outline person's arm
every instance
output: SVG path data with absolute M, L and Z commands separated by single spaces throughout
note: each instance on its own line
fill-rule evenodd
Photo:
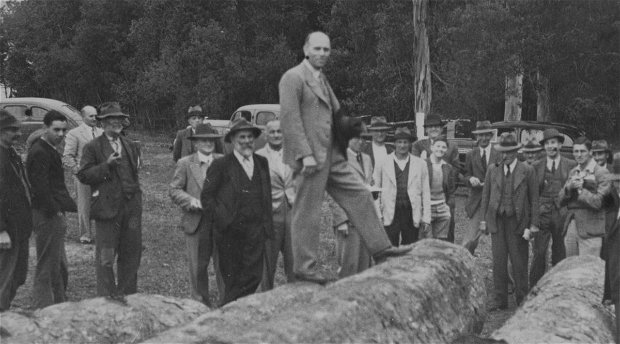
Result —
M 421 178 L 422 190 L 422 208 L 423 206 L 422 222 L 426 224 L 431 224 L 431 208 L 430 185 L 430 180 L 428 171 L 428 167 L 426 162 L 422 162 L 421 167 L 422 174 Z
M 182 131 L 178 131 L 177 134 L 173 144 L 173 158 L 174 162 L 177 162 L 182 156 L 182 148 L 183 142 L 182 135 Z
M 571 176 L 572 176 L 574 172 L 571 169 L 571 173 L 569 173 L 569 176 L 565 184 L 561 189 L 557 197 L 558 203 L 559 203 L 561 207 L 566 206 L 570 201 L 574 199 L 575 195 L 577 194 L 577 190 L 576 190 L 572 188 L 573 181 Z
M 92 141 L 84 147 L 82 157 L 80 163 L 80 169 L 77 174 L 78 179 L 83 183 L 92 186 L 99 185 L 111 177 L 111 166 L 105 161 L 98 161 L 95 149 L 95 141 Z
M 79 144 L 78 139 L 73 131 L 70 131 L 65 138 L 65 145 L 64 149 L 63 160 L 64 166 L 70 170 L 73 174 L 77 174 L 79 170 L 79 163 L 77 160 Z
M 49 218 L 60 212 L 61 208 L 59 204 L 57 204 L 53 197 L 53 194 L 49 179 L 49 172 L 51 163 L 49 155 L 47 154 L 37 147 L 31 150 L 27 159 L 27 168 L 28 176 L 32 189 L 33 198 L 37 199 L 42 209 Z
M 481 202 L 479 212 L 480 210 L 480 216 L 481 222 L 486 222 L 486 215 L 488 208 L 490 197 L 491 182 L 490 181 L 491 171 L 494 169 L 490 166 L 487 170 L 487 171 L 483 188 Z
M 176 168 L 172 180 L 170 184 L 169 195 L 173 202 L 180 207 L 185 211 L 190 211 L 195 210 L 193 202 L 200 201 L 186 192 L 187 184 L 187 177 L 188 167 L 187 163 L 183 160 L 178 160 Z
M 281 115 L 280 117 L 282 129 L 286 141 L 294 140 L 286 143 L 293 151 L 295 160 L 301 160 L 307 157 L 314 157 L 311 147 L 306 135 L 301 115 L 301 104 L 303 96 L 303 81 L 300 75 L 290 72 L 286 72 L 283 76 L 279 84 L 279 95 L 281 110 Z
M 411 153 L 415 156 L 417 157 L 421 157 L 421 154 L 423 150 L 424 152 L 424 148 L 421 140 L 417 140 L 419 141 L 414 142 L 411 149 Z
M 221 209 L 217 200 L 217 196 L 224 181 L 225 175 L 228 171 L 224 171 L 224 159 L 215 159 L 207 170 L 207 174 L 201 194 L 201 203 L 204 213 L 208 219 L 212 219 L 216 221 L 221 218 L 230 216 L 225 209 Z
M 605 170 L 601 170 L 595 174 L 596 182 L 598 183 L 595 190 L 591 191 L 589 188 L 583 187 L 577 194 L 577 200 L 582 204 L 594 210 L 600 210 L 602 207 L 604 198 L 611 192 L 612 188 L 611 177 L 610 173 Z M 591 181 L 585 181 L 585 183 L 589 183 Z
M 530 227 L 529 227 L 532 232 L 537 232 L 539 228 L 539 186 L 538 182 L 537 175 L 533 168 L 529 169 L 527 178 L 528 188 L 528 197 L 530 201 L 531 211 L 530 223 Z

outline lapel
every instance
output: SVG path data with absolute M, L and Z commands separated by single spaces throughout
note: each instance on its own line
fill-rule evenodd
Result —
M 409 154 L 409 160 L 408 165 L 409 163 L 408 178 L 408 190 L 413 183 L 414 172 L 413 161 L 413 155 L 411 154 Z M 429 178 L 429 182 L 430 184 L 430 180 Z
M 322 90 L 318 81 L 314 77 L 311 70 L 302 62 L 302 67 L 304 72 L 304 76 L 306 83 L 310 88 L 315 95 L 320 99 L 331 109 L 331 102 L 326 98 L 330 95 L 325 95 Z M 326 81 L 326 86 L 329 92 L 329 88 Z
M 109 141 L 105 135 L 101 135 L 98 139 L 99 140 L 100 150 L 103 156 L 103 161 L 106 161 L 109 156 L 113 153 L 113 149 L 110 144 Z
M 481 156 L 480 156 L 482 148 L 478 147 L 476 147 L 472 152 L 473 155 L 472 158 L 473 163 L 477 169 L 478 169 L 484 172 L 488 166 L 487 167 L 483 166 Z
M 504 167 L 502 163 L 494 168 L 492 176 L 493 183 L 497 186 L 498 190 L 501 190 L 504 171 Z
M 561 174 L 562 180 L 567 180 L 570 170 L 568 167 L 567 161 L 566 158 L 565 158 L 561 156 L 560 159 L 559 167 L 558 167 Z
M 394 158 L 394 154 L 389 154 L 388 157 L 387 162 L 385 167 L 388 178 L 395 186 L 396 184 L 395 169 L 394 165 L 395 163 Z
M 514 175 L 513 176 L 514 180 L 513 187 L 513 191 L 516 190 L 521 183 L 525 179 L 526 175 L 524 167 L 521 162 L 518 161 L 515 167 Z
M 357 160 L 357 156 L 354 154 L 348 149 L 347 150 L 348 160 L 350 164 L 359 175 L 365 180 L 365 175 L 364 171 L 361 166 Z M 363 162 L 363 156 L 362 158 L 362 164 Z
M 119 138 L 122 146 L 127 153 L 131 167 L 135 173 L 137 170 L 136 161 L 137 161 L 129 141 L 124 137 L 121 135 Z
M 198 159 L 197 153 L 194 153 L 191 157 L 189 162 L 189 166 L 192 174 L 194 178 L 197 182 L 200 187 L 202 187 L 203 186 L 206 175 L 202 173 L 202 170 L 200 166 L 200 162 Z

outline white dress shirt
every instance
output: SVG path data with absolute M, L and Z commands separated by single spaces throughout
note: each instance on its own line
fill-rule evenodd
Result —
M 547 157 L 547 162 L 546 164 L 547 170 L 551 171 L 552 170 L 553 162 L 555 162 L 555 167 L 556 171 L 559 167 L 560 161 L 561 158 L 559 154 L 558 155 L 555 159 L 549 159 L 551 158 Z
M 506 166 L 508 165 L 503 164 L 504 168 L 503 166 L 504 171 L 504 175 L 506 175 L 508 171 L 508 166 L 509 166 L 511 174 L 513 174 L 517 163 L 517 159 L 514 159 L 512 163 L 510 165 Z
M 246 158 L 239 153 L 238 151 L 234 150 L 233 151 L 234 155 L 240 163 L 250 180 L 253 176 L 254 164 L 253 157 Z
M 406 159 L 401 160 L 396 157 L 396 155 L 394 155 L 394 160 L 400 169 L 400 170 L 404 170 L 406 166 L 410 159 L 409 160 L 409 155 L 407 155 Z
M 485 148 L 480 147 L 480 156 L 482 157 L 484 152 L 485 155 L 486 153 L 486 161 L 488 166 L 490 163 L 490 158 L 492 145 L 490 144 Z
M 121 156 L 122 150 L 122 145 L 120 141 L 119 137 L 114 138 L 114 139 L 109 136 L 107 134 L 105 135 L 109 142 L 112 148 L 118 155 L 119 156 Z
M 374 142 L 372 142 L 372 150 L 375 163 L 375 167 L 383 165 L 387 160 L 388 155 L 386 146 L 384 145 L 378 145 Z

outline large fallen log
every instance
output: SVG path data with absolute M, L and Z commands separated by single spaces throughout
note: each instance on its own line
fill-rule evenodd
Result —
M 266 293 L 249 296 L 203 316 L 186 325 L 166 331 L 146 342 L 151 343 L 298 343 L 403 342 L 430 343 L 449 342 L 463 334 L 481 331 L 485 313 L 485 287 L 482 272 L 475 268 L 474 261 L 470 254 L 462 247 L 436 240 L 425 240 L 416 244 L 411 254 L 379 265 L 368 270 L 324 287 L 303 283 L 285 286 Z
M 198 302 L 188 299 L 180 299 L 155 295 L 134 294 L 127 297 L 127 306 L 101 297 L 77 302 L 68 302 L 50 306 L 35 312 L 30 316 L 10 312 L 0 313 L 0 342 L 4 344 L 15 343 L 133 343 L 141 341 L 169 328 L 186 323 L 209 311 L 209 308 Z
M 493 339 L 502 340 L 509 344 L 517 343 L 614 343 L 613 313 L 601 304 L 603 292 L 604 272 L 604 263 L 600 258 L 592 256 L 580 256 L 565 259 L 548 272 L 530 292 L 521 308 L 499 329 L 492 334 Z

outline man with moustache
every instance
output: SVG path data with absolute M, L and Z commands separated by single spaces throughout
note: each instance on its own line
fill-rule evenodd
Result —
M 470 225 L 463 241 L 463 245 L 473 256 L 478 245 L 482 233 L 479 228 L 481 219 L 480 206 L 485 178 L 488 167 L 498 162 L 499 155 L 496 150 L 492 149 L 490 142 L 494 135 L 494 129 L 492 129 L 490 121 L 477 121 L 476 128 L 472 133 L 476 136 L 477 146 L 466 154 L 466 160 L 464 170 L 464 178 L 469 188 L 469 193 L 465 208 L 468 218 L 470 218 Z
M 130 116 L 122 112 L 119 102 L 108 102 L 100 105 L 100 113 L 96 118 L 101 122 L 104 134 L 94 139 L 84 147 L 78 178 L 81 182 L 90 186 L 92 191 L 91 216 L 96 221 L 96 253 L 95 260 L 97 284 L 97 295 L 105 296 L 122 303 L 126 302 L 125 295 L 137 293 L 137 274 L 141 260 L 142 244 L 141 222 L 142 218 L 142 193 L 138 174 L 139 162 L 139 146 L 121 134 L 124 125 Z M 117 261 L 117 275 L 114 274 L 114 265 Z
M 593 158 L 591 153 L 592 145 L 591 141 L 584 137 L 580 137 L 573 142 L 573 155 L 577 164 L 570 172 L 564 187 L 560 189 L 558 198 L 560 205 L 568 208 L 567 217 L 563 230 L 566 249 L 566 256 L 583 255 L 592 255 L 599 256 L 605 231 L 606 220 L 605 215 L 604 200 L 612 190 L 608 169 L 599 166 Z
M 233 152 L 213 161 L 208 170 L 201 196 L 201 203 L 207 217 L 212 218 L 220 269 L 224 282 L 224 295 L 222 299 L 222 305 L 254 293 L 262 280 L 264 262 L 265 240 L 274 238 L 272 214 L 272 204 L 270 174 L 267 159 L 254 153 L 253 146 L 255 138 L 261 134 L 261 130 L 241 118 L 232 123 L 229 131 L 225 137 L 225 142 L 233 144 Z
M 60 152 L 56 151 L 56 146 L 60 144 L 64 138 L 67 130 L 67 118 L 58 111 L 52 110 L 45 114 L 43 121 L 46 129 L 43 135 L 34 141 L 29 151 L 26 163 L 28 178 L 32 186 L 32 194 L 33 222 L 36 241 L 37 255 L 37 263 L 33 286 L 33 307 L 38 308 L 43 308 L 53 304 L 66 301 L 65 293 L 68 281 L 68 274 L 64 240 L 66 231 L 66 225 L 65 212 L 76 212 L 77 208 L 66 187 Z
M 19 154 L 15 151 L 14 147 L 21 135 L 20 124 L 16 118 L 4 110 L 0 110 L 0 243 L 0 313 L 9 309 L 19 287 L 25 283 L 27 275 L 29 250 L 29 240 L 32 230 L 32 222 L 30 186 Z
M 368 155 L 371 159 L 373 170 L 376 169 L 378 164 L 381 164 L 387 161 L 387 156 L 393 152 L 394 148 L 385 144 L 388 132 L 392 128 L 387 122 L 385 116 L 373 116 L 371 119 L 370 126 L 368 127 L 368 131 L 372 138 L 371 144 L 364 144 L 362 147 L 362 152 Z
M 76 188 L 78 213 L 78 225 L 80 237 L 80 242 L 84 244 L 92 244 L 94 236 L 91 228 L 90 211 L 90 206 L 91 190 L 89 186 L 80 182 L 76 175 L 79 170 L 79 166 L 82 155 L 83 149 L 86 144 L 102 134 L 102 129 L 96 126 L 97 122 L 96 118 L 97 110 L 92 106 L 84 106 L 81 111 L 83 122 L 81 125 L 69 131 L 66 136 L 63 160 L 64 166 L 70 170 L 74 176 L 74 184 Z
M 493 267 L 493 276 L 495 292 L 495 303 L 490 309 L 505 309 L 508 305 L 508 258 L 510 257 L 515 284 L 515 294 L 517 306 L 521 304 L 528 291 L 528 242 L 531 234 L 538 231 L 539 194 L 535 170 L 530 166 L 517 160 L 517 152 L 521 147 L 514 133 L 502 133 L 495 148 L 501 155 L 501 163 L 490 167 L 487 172 L 482 193 L 480 230 L 491 232 Z
M 317 259 L 319 236 L 317 225 L 320 221 L 323 198 L 325 190 L 343 208 L 360 234 L 366 246 L 375 260 L 382 261 L 388 257 L 406 254 L 412 247 L 395 248 L 391 246 L 377 215 L 371 194 L 348 164 L 335 139 L 340 133 L 334 125 L 340 123 L 335 116 L 340 109 L 340 105 L 322 70 L 327 62 L 331 52 L 331 44 L 328 36 L 322 32 L 312 32 L 306 38 L 303 49 L 306 60 L 284 73 L 279 84 L 279 94 L 281 109 L 281 118 L 284 137 L 284 160 L 294 171 L 296 187 L 296 197 L 292 217 L 293 238 L 294 269 L 297 279 L 323 284 L 331 280 L 317 270 Z
M 183 214 L 181 222 L 181 228 L 185 234 L 185 238 L 189 269 L 191 296 L 207 305 L 211 306 L 209 295 L 209 283 L 208 266 L 212 256 L 214 257 L 214 266 L 220 297 L 224 292 L 219 267 L 216 262 L 214 251 L 214 243 L 211 223 L 202 208 L 200 197 L 208 169 L 214 160 L 222 157 L 222 154 L 214 153 L 216 142 L 222 136 L 208 124 L 200 124 L 196 125 L 196 130 L 193 135 L 188 138 L 192 141 L 197 152 L 179 159 L 170 186 L 169 195 L 174 203 L 181 207 Z
M 263 156 L 268 160 L 271 181 L 272 211 L 274 238 L 266 240 L 264 272 L 260 290 L 268 290 L 273 289 L 275 275 L 279 253 L 282 253 L 285 276 L 288 282 L 294 282 L 293 269 L 293 260 L 291 232 L 291 222 L 292 208 L 295 198 L 295 191 L 293 181 L 293 174 L 289 166 L 284 163 L 282 152 L 282 132 L 279 120 L 272 120 L 266 124 L 266 131 L 267 145 L 257 151 L 256 154 Z
M 530 272 L 530 285 L 534 286 L 544 274 L 547 264 L 547 250 L 550 240 L 552 241 L 551 252 L 551 262 L 553 266 L 565 258 L 566 254 L 562 232 L 567 209 L 560 206 L 557 196 L 568 178 L 570 171 L 577 165 L 575 161 L 563 157 L 560 153 L 565 137 L 555 129 L 551 128 L 545 130 L 541 141 L 547 157 L 534 164 L 539 188 L 540 200 L 539 226 L 540 231 L 533 236 L 533 259 Z

